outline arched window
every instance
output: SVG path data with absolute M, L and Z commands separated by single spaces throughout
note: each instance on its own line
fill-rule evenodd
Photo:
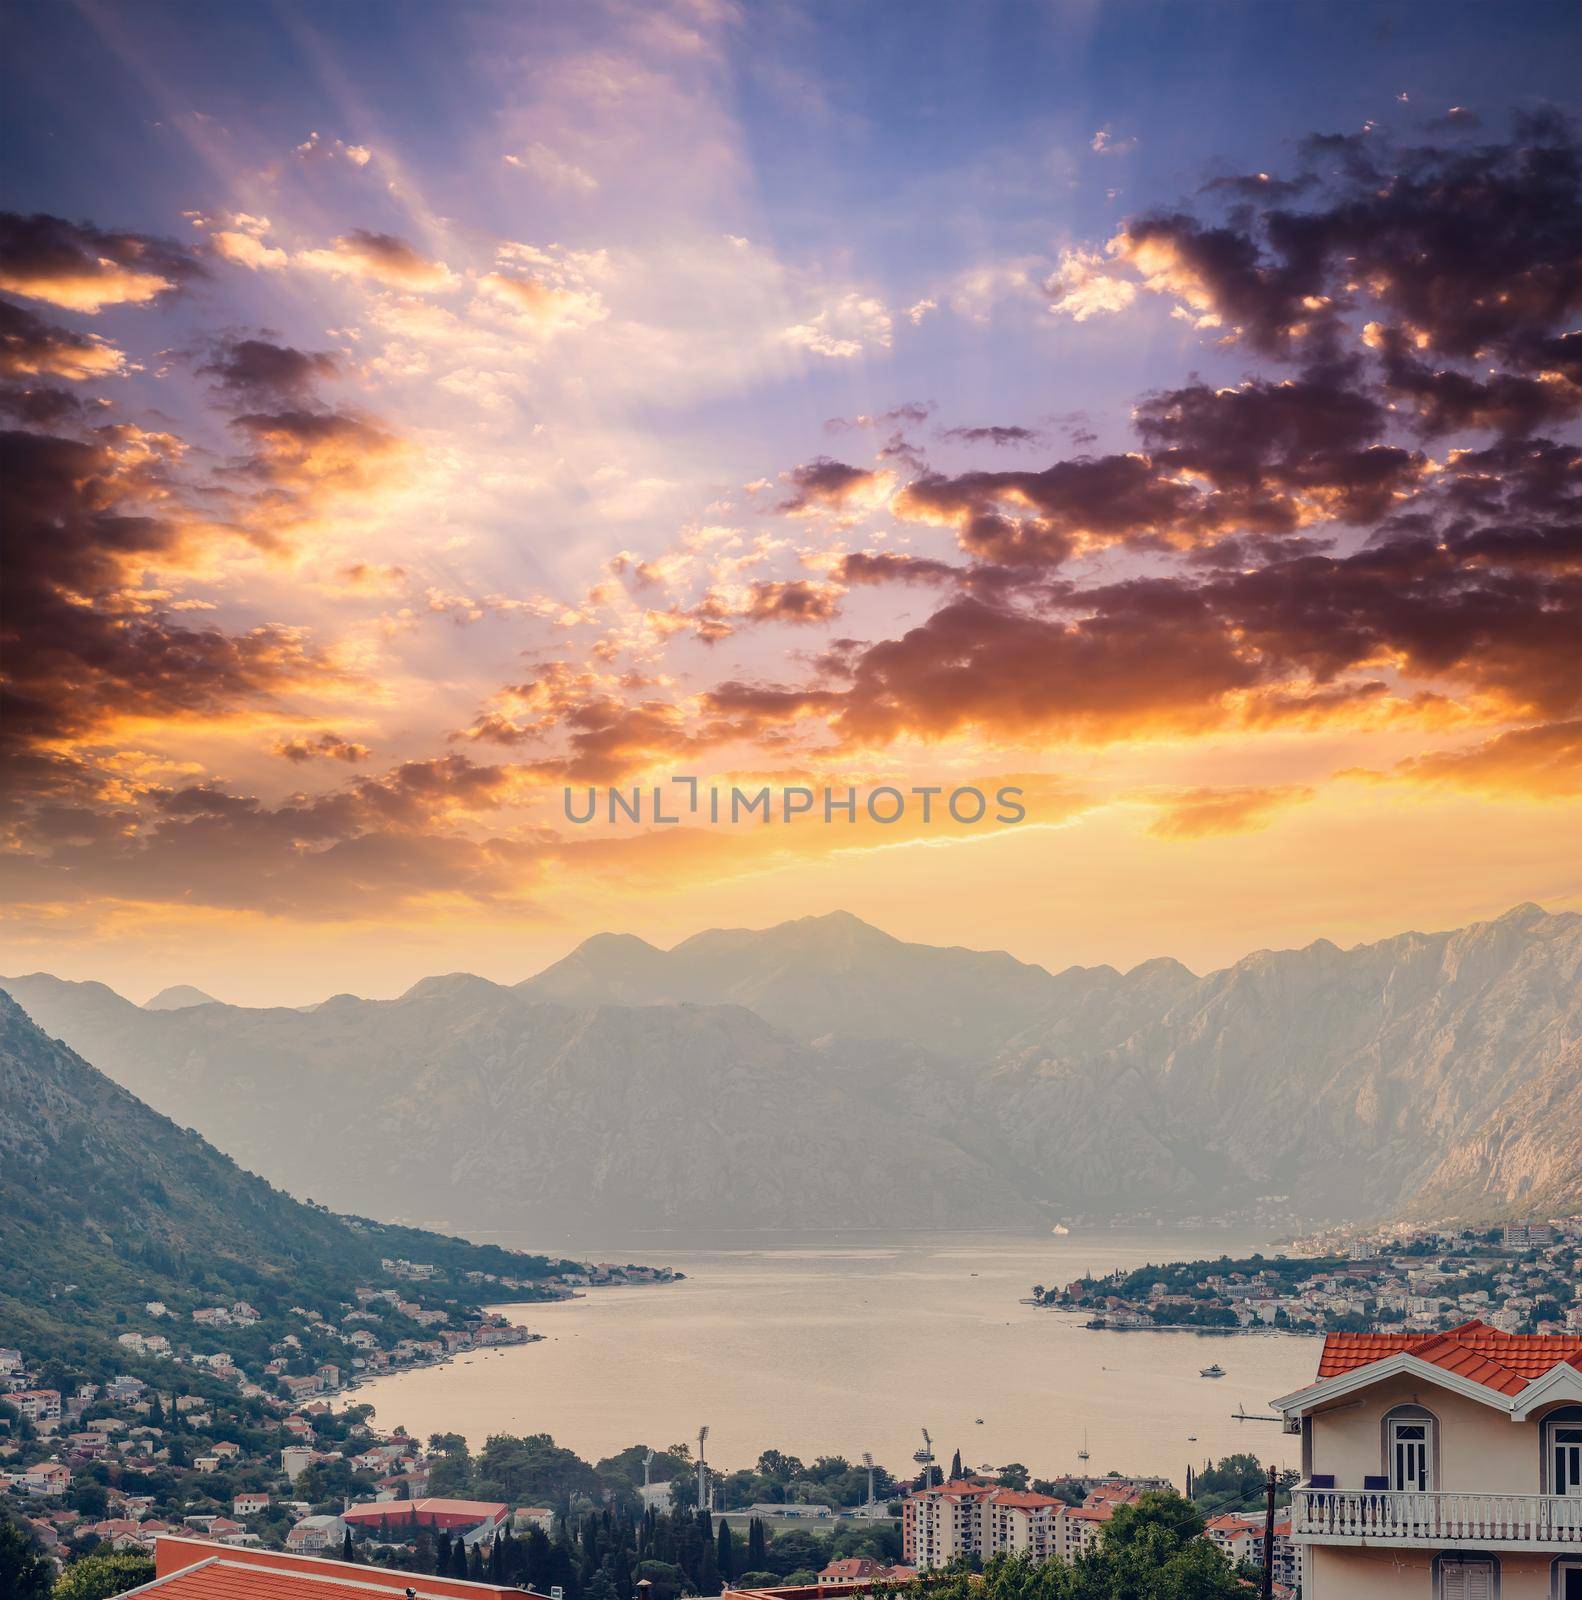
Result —
M 1388 1489 L 1425 1491 L 1438 1488 L 1439 1425 L 1437 1417 L 1423 1406 L 1413 1404 L 1398 1406 L 1386 1413 L 1382 1421 L 1382 1458 L 1383 1474 Z
M 1582 1557 L 1563 1557 L 1556 1558 L 1551 1569 L 1551 1600 L 1582 1600 Z
M 1568 1406 L 1559 1408 L 1544 1417 L 1541 1424 L 1542 1450 L 1541 1480 L 1543 1492 L 1556 1495 L 1582 1496 L 1582 1407 Z

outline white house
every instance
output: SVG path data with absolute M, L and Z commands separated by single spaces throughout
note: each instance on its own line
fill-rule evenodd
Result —
M 338 1515 L 311 1515 L 294 1524 L 287 1534 L 286 1545 L 289 1551 L 299 1554 L 308 1554 L 328 1549 L 337 1551 L 341 1548 L 348 1526 Z
M 1512 1334 L 1475 1320 L 1443 1333 L 1329 1334 L 1314 1383 L 1272 1403 L 1302 1440 L 1303 1481 L 1292 1495 L 1292 1539 L 1301 1549 L 1305 1600 L 1582 1600 L 1582 1336 Z

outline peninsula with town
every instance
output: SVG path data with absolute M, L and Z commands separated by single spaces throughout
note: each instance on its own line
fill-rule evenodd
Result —
M 1060 1311 L 1082 1313 L 1088 1327 L 1116 1330 L 1180 1329 L 1204 1332 L 1279 1330 L 1308 1334 L 1393 1329 L 1414 1333 L 1441 1331 L 1473 1317 L 1507 1333 L 1582 1334 L 1582 1308 L 1576 1293 L 1582 1278 L 1582 1218 L 1519 1221 L 1485 1229 L 1404 1226 L 1374 1230 L 1336 1229 L 1297 1243 L 1289 1254 L 1181 1262 L 1079 1278 L 1056 1289 L 1033 1285 L 1030 1303 Z

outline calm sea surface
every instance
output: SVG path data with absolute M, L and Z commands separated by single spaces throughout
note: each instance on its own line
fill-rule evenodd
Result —
M 1087 1439 L 1091 1470 L 1163 1474 L 1181 1482 L 1186 1465 L 1241 1450 L 1294 1466 L 1297 1442 L 1273 1423 L 1232 1421 L 1235 1408 L 1266 1414 L 1269 1400 L 1312 1380 L 1319 1350 L 1317 1339 L 1271 1333 L 1230 1336 L 1086 1331 L 1075 1317 L 1019 1304 L 1033 1283 L 1062 1284 L 1087 1270 L 1250 1252 L 1262 1242 L 1220 1234 L 1171 1234 L 1026 1237 L 980 1235 L 682 1250 L 649 1243 L 578 1248 L 596 1260 L 663 1262 L 688 1274 L 679 1285 L 599 1289 L 573 1301 L 513 1310 L 545 1340 L 377 1380 L 356 1394 L 376 1406 L 379 1422 L 421 1435 L 459 1430 L 476 1445 L 492 1432 L 546 1432 L 591 1460 L 638 1442 L 664 1447 L 710 1425 L 709 1460 L 726 1468 L 750 1464 L 770 1446 L 805 1457 L 837 1452 L 856 1462 L 865 1449 L 899 1475 L 928 1426 L 945 1466 L 957 1447 L 967 1468 L 1021 1460 L 1039 1476 L 1080 1469 L 1077 1452 Z M 1198 1376 L 1213 1361 L 1228 1370 L 1218 1381 Z

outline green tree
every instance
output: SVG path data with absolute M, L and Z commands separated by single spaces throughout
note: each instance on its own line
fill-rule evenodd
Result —
M 105 1600 L 151 1581 L 155 1575 L 154 1561 L 140 1552 L 91 1553 L 68 1566 L 54 1585 L 53 1600 Z
M 636 1570 L 637 1581 L 647 1580 L 651 1587 L 648 1592 L 652 1600 L 676 1600 L 686 1583 L 685 1575 L 679 1565 L 661 1560 L 649 1559 L 639 1563 Z
M 1174 1549 L 1202 1535 L 1205 1519 L 1194 1504 L 1172 1491 L 1145 1491 L 1136 1501 L 1117 1505 L 1105 1527 L 1104 1543 L 1106 1548 L 1123 1549 L 1140 1543 L 1152 1531 L 1163 1530 Z
M 736 1570 L 736 1550 L 734 1538 L 729 1523 L 721 1517 L 718 1529 L 716 1561 L 721 1579 L 729 1580 L 734 1577 Z
M 90 1480 L 75 1482 L 66 1497 L 68 1506 L 82 1515 L 85 1521 L 97 1521 L 107 1514 L 109 1501 L 108 1492 L 104 1485 Z
M 578 1494 L 597 1502 L 603 1489 L 595 1469 L 569 1449 L 559 1446 L 548 1433 L 518 1437 L 498 1435 L 490 1436 L 474 1462 L 474 1488 L 480 1496 L 516 1504 L 562 1505 Z
M 436 1497 L 465 1497 L 472 1491 L 473 1459 L 465 1437 L 455 1433 L 436 1434 L 430 1437 L 429 1493 Z
M 802 1530 L 792 1529 L 777 1534 L 770 1545 L 764 1565 L 783 1574 L 810 1567 L 817 1572 L 825 1563 L 825 1546 L 819 1538 Z
M 29 1533 L 0 1508 L 0 1594 L 20 1600 L 45 1600 L 51 1589 L 51 1565 L 39 1551 Z
M 806 1469 L 800 1459 L 775 1449 L 763 1451 L 758 1459 L 757 1470 L 759 1474 L 782 1484 L 805 1475 Z

